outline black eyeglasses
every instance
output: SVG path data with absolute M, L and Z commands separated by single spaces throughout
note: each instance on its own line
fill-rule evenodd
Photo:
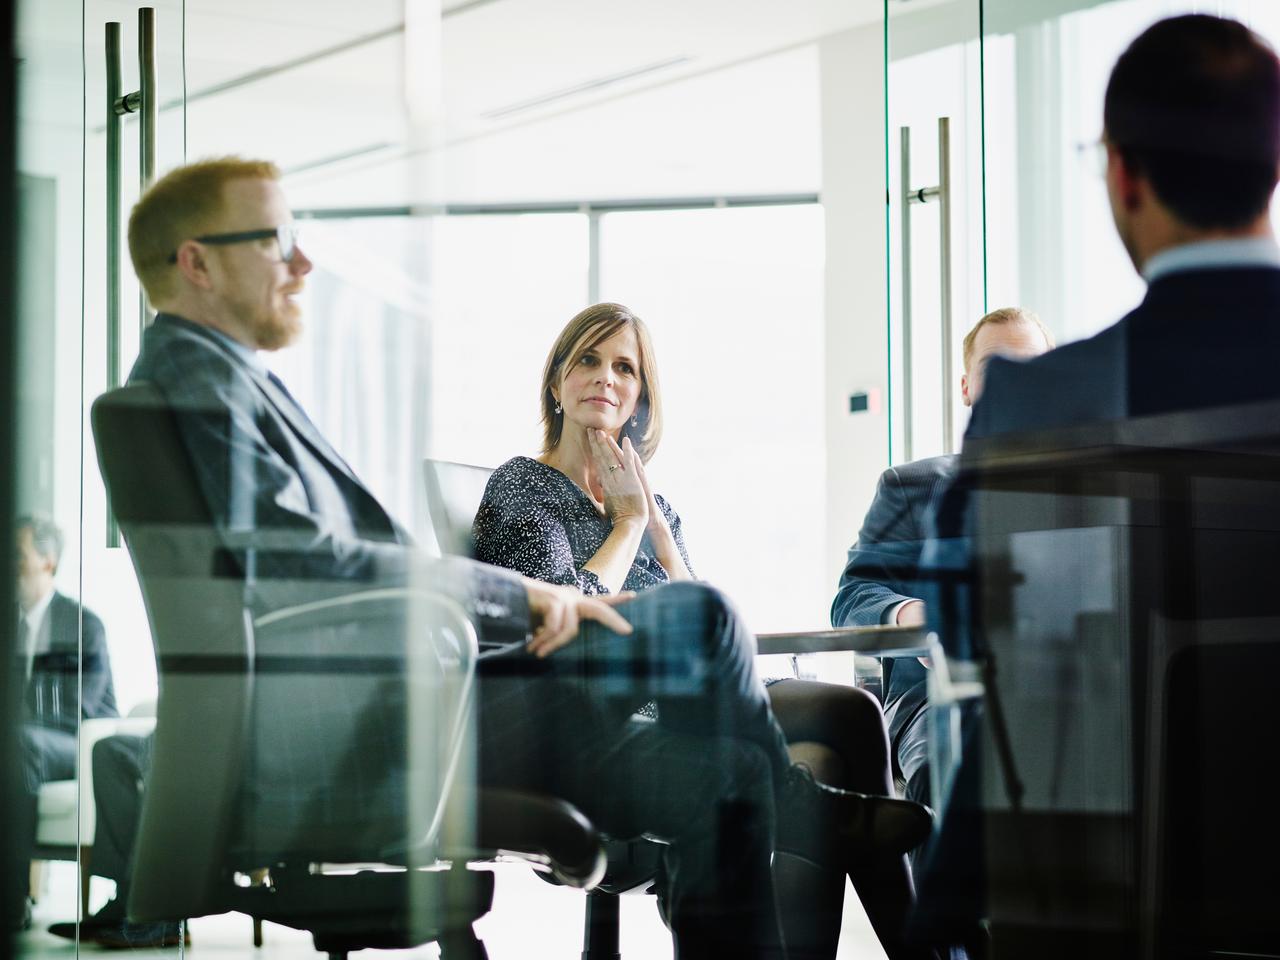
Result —
M 277 227 L 246 231 L 198 236 L 192 239 L 201 243 L 216 245 L 228 245 L 272 238 L 276 238 L 282 261 L 286 263 L 291 262 L 296 252 L 298 231 L 296 225 L 290 224 Z M 168 261 L 171 265 L 177 262 L 177 250 L 169 255 Z

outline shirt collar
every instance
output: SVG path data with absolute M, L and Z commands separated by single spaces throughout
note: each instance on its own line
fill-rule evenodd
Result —
M 1280 247 L 1272 237 L 1249 237 L 1208 240 L 1190 243 L 1163 250 L 1148 259 L 1142 272 L 1148 284 L 1168 274 L 1193 270 L 1260 267 L 1280 268 Z
M 52 587 L 31 609 L 23 614 L 33 638 L 40 626 L 51 603 L 55 591 Z

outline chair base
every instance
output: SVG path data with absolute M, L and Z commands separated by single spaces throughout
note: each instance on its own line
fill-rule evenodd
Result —
M 592 891 L 586 898 L 586 911 L 584 927 L 584 948 L 581 955 L 582 960 L 621 960 L 619 941 L 620 933 L 620 907 L 618 895 L 600 891 Z
M 450 870 L 366 871 L 351 875 L 312 874 L 303 869 L 272 869 L 270 887 L 240 888 L 231 907 L 254 917 L 312 933 L 316 950 L 339 958 L 359 949 L 404 949 L 436 941 L 452 950 L 447 956 L 463 959 L 484 957 L 483 948 L 475 938 L 470 925 L 488 912 L 492 904 L 494 884 L 492 872 L 467 870 L 460 865 Z

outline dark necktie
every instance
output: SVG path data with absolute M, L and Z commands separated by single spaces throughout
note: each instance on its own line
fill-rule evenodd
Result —
M 16 658 L 22 667 L 24 682 L 29 674 L 31 665 L 30 636 L 29 626 L 25 615 L 19 611 L 17 629 L 15 633 L 16 643 L 14 650 Z

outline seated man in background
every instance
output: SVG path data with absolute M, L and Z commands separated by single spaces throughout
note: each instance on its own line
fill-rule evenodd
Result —
M 954 471 L 956 456 L 945 455 L 892 466 L 883 473 L 855 544 L 851 548 L 831 611 L 832 626 L 917 625 L 925 623 L 925 611 L 917 576 L 920 556 L 926 537 L 926 515 L 934 497 Z M 892 757 L 906 784 L 906 798 L 923 803 L 930 803 L 926 710 L 926 671 L 923 664 L 915 658 L 886 658 L 883 662 L 885 681 L 882 695 Z M 1001 308 L 982 317 L 963 339 L 962 403 L 971 407 L 982 393 L 986 364 L 994 357 L 1025 359 L 1038 356 L 1054 348 L 1053 336 L 1034 313 L 1018 308 Z
M 77 728 L 81 719 L 118 716 L 104 629 L 99 617 L 55 589 L 55 577 L 63 547 L 63 534 L 50 519 L 27 515 L 16 521 L 18 621 L 17 648 L 25 672 L 23 721 L 20 747 L 24 770 L 25 795 L 22 808 L 11 821 L 15 845 L 34 850 L 39 789 L 44 782 L 73 779 L 76 775 Z M 25 895 L 22 902 L 10 905 L 11 924 L 22 929 L 29 923 L 30 905 Z M 23 874 L 19 889 L 26 890 L 30 855 L 17 854 L 14 861 Z
M 799 824 L 802 853 L 822 858 L 824 845 L 858 843 L 872 836 L 917 836 L 920 808 L 895 800 L 865 798 L 818 785 L 790 765 L 783 737 L 753 666 L 754 639 L 719 593 L 696 583 L 675 584 L 634 597 L 595 598 L 468 561 L 423 555 L 312 423 L 258 353 L 288 345 L 301 331 L 299 296 L 312 264 L 296 244 L 292 219 L 273 164 L 229 158 L 183 166 L 160 179 L 141 197 L 130 218 L 129 243 L 134 267 L 157 312 L 129 381 L 153 384 L 167 402 L 221 544 L 244 561 L 247 596 L 258 615 L 298 603 L 298 584 L 318 580 L 343 590 L 422 585 L 460 601 L 485 636 L 519 641 L 479 663 L 478 780 L 482 784 L 539 790 L 576 802 L 614 836 L 652 834 L 666 838 L 666 912 L 680 956 L 784 957 L 770 866 L 777 824 Z M 405 730 L 371 729 L 369 773 L 392 784 L 378 795 L 402 801 L 391 772 L 377 766 Z M 660 721 L 643 727 L 628 724 L 634 711 L 651 699 L 659 705 Z M 352 737 L 360 737 L 366 717 L 351 717 Z

